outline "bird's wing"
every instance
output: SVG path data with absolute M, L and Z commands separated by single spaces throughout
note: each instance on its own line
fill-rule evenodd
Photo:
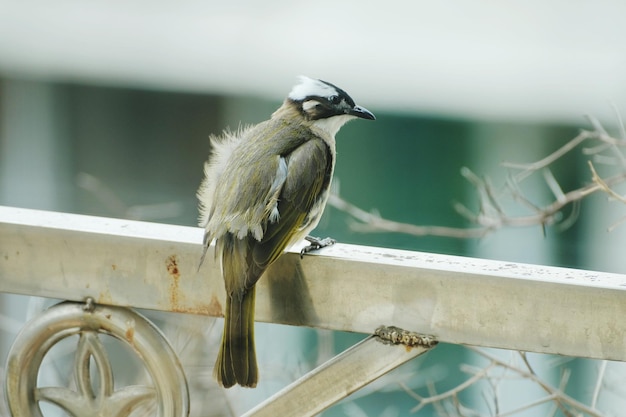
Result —
M 207 172 L 206 186 L 202 187 L 203 194 L 212 194 L 206 197 L 200 196 L 206 206 L 205 243 L 207 244 L 229 232 L 241 239 L 250 234 L 257 240 L 262 239 L 266 222 L 276 216 L 275 210 L 278 196 L 286 180 L 287 170 L 285 163 L 294 150 L 305 143 L 305 139 L 310 132 L 301 126 L 291 124 L 285 125 L 282 121 L 269 120 L 241 132 L 241 136 L 235 140 L 226 141 L 224 146 L 219 142 Z
M 209 185 L 203 188 L 204 193 L 211 195 L 202 199 L 206 201 L 206 229 L 208 242 L 221 236 L 228 231 L 241 239 L 251 233 L 257 240 L 261 240 L 265 223 L 269 218 L 276 203 L 276 198 L 286 180 L 287 173 L 284 164 L 299 147 L 304 145 L 311 134 L 309 129 L 300 125 L 272 119 L 242 131 L 241 136 L 234 140 L 228 137 L 216 143 L 216 151 L 212 156 L 205 182 Z
M 315 138 L 304 143 L 284 157 L 287 164 L 287 175 L 278 199 L 279 220 L 275 222 L 267 222 L 262 241 L 251 241 L 251 266 L 259 271 L 265 270 L 286 248 L 302 228 L 310 211 L 321 197 L 330 180 L 332 165 L 332 156 L 328 147 L 322 140 Z M 248 274 L 249 279 L 258 280 L 257 274 Z M 255 282 L 246 282 L 246 285 L 254 285 Z

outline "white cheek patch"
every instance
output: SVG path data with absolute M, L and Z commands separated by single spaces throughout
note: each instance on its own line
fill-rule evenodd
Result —
M 302 105 L 303 111 L 308 113 L 309 112 L 316 107 L 321 104 L 319 101 L 311 99 L 311 100 L 304 101 Z

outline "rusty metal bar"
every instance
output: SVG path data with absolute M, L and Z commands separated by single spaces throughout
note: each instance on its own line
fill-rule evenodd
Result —
M 626 360 L 626 321 L 616 319 L 626 313 L 626 275 L 358 246 L 338 244 L 300 260 L 297 250 L 282 257 L 260 282 L 257 294 L 257 319 L 261 321 L 369 333 L 382 324 L 435 335 L 446 342 L 618 360 Z M 218 267 L 209 252 L 206 263 L 198 270 L 203 232 L 198 228 L 167 225 L 11 208 L 0 206 L 0 291 L 74 300 L 92 297 L 98 303 L 218 316 L 222 314 L 224 293 Z

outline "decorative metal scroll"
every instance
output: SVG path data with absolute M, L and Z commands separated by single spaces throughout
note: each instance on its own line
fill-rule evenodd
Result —
M 143 316 L 129 309 L 93 304 L 91 299 L 85 304 L 66 302 L 53 306 L 27 324 L 18 335 L 8 355 L 6 382 L 6 393 L 8 405 L 14 417 L 43 417 L 39 402 L 53 403 L 74 417 L 98 415 L 116 417 L 129 416 L 141 406 L 152 405 L 159 417 L 187 416 L 189 412 L 189 395 L 186 379 L 177 356 L 162 333 Z M 143 364 L 153 382 L 152 386 L 131 385 L 115 390 L 111 364 L 99 334 L 109 335 L 128 345 Z M 66 387 L 37 387 L 39 370 L 46 353 L 59 341 L 77 334 L 79 339 L 74 359 L 73 379 L 75 388 Z M 98 372 L 90 372 L 91 361 Z M 97 377 L 96 383 L 92 383 L 92 377 Z

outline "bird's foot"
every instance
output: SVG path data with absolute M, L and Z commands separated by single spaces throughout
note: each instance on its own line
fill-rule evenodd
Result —
M 323 248 L 335 244 L 336 240 L 329 237 L 323 238 L 323 239 L 311 236 L 306 236 L 305 238 L 310 244 L 302 249 L 300 253 L 301 258 L 306 254 Z

